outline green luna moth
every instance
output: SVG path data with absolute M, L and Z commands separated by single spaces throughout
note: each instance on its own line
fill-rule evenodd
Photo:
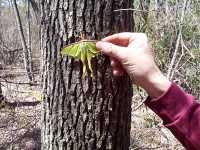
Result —
M 88 67 L 91 73 L 91 77 L 93 78 L 93 70 L 91 62 L 92 58 L 96 58 L 94 57 L 98 56 L 99 52 L 96 47 L 96 42 L 98 41 L 92 40 L 81 40 L 81 41 L 71 44 L 62 48 L 61 53 L 62 55 L 66 55 L 76 59 L 80 59 L 83 65 L 83 73 L 82 77 L 85 78 L 86 74 L 86 68 Z

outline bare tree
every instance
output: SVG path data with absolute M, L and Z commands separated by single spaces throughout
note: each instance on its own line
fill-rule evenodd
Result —
M 108 57 L 102 56 L 92 62 L 94 71 L 94 77 L 93 79 L 88 75 L 85 80 L 82 77 L 82 66 L 80 61 L 69 58 L 62 58 L 60 54 L 60 50 L 65 44 L 69 44 L 79 39 L 79 33 L 85 31 L 87 39 L 98 39 L 117 32 L 132 31 L 133 27 L 133 22 L 132 13 L 126 11 L 114 12 L 114 10 L 124 8 L 132 8 L 133 2 L 125 0 L 105 0 L 107 1 L 79 0 L 49 1 L 41 0 L 41 18 L 42 24 L 41 29 L 43 60 L 43 90 L 44 95 L 43 102 L 42 125 L 42 149 L 49 150 L 57 149 L 64 150 L 64 149 L 101 150 L 111 149 L 116 150 L 128 150 L 130 143 L 131 104 L 132 93 L 131 82 L 128 75 L 115 79 L 112 75 L 112 70 L 110 66 L 110 62 Z
M 39 23 L 40 13 L 39 4 L 39 0 L 28 0 L 32 9 L 32 12 L 34 13 L 32 13 L 35 18 L 37 23 Z
M 30 30 L 31 24 L 31 20 L 30 16 L 31 18 L 30 13 L 30 1 L 28 0 L 26 1 L 27 7 L 26 15 L 27 17 L 27 45 L 28 59 L 28 63 L 30 64 L 28 64 L 30 71 L 30 75 L 32 79 L 32 80 L 30 79 L 31 82 L 33 79 L 33 75 L 32 70 L 33 72 L 32 65 L 32 56 L 31 41 L 31 28 Z
M 179 29 L 178 29 L 179 31 L 176 43 L 176 47 L 174 52 L 173 55 L 173 56 L 170 63 L 167 73 L 167 78 L 172 80 L 174 73 L 173 67 L 174 67 L 175 61 L 177 57 L 179 48 L 181 42 L 182 34 L 182 27 L 183 29 L 182 23 L 184 19 L 185 15 L 186 7 L 187 9 L 188 0 L 185 0 L 184 2 L 184 6 L 183 6 L 180 20 Z M 176 66 L 174 69 L 176 70 L 177 68 Z
M 29 46 L 27 46 L 24 33 L 21 20 L 17 4 L 16 0 L 13 0 L 13 2 L 14 10 L 18 26 L 19 34 L 20 32 L 21 41 L 23 49 L 24 59 L 24 65 L 27 72 L 27 75 L 30 82 L 33 81 L 32 65 L 32 60 L 30 56 L 31 52 L 30 51 Z
M 0 102 L 2 100 L 3 96 L 2 92 L 1 81 L 0 83 Z

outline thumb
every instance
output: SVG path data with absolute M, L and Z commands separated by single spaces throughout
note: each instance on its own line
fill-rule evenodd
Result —
M 124 47 L 123 47 L 116 45 L 115 45 L 111 43 L 99 41 L 99 42 L 96 43 L 96 47 L 106 55 L 111 56 L 109 57 L 113 57 L 120 60 L 123 59 L 124 53 Z

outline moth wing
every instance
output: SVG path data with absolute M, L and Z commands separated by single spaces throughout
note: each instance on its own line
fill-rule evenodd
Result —
M 80 58 L 81 60 L 83 65 L 83 69 L 82 78 L 85 78 L 86 74 L 86 65 L 87 57 L 87 53 L 85 45 L 85 43 L 80 43 L 80 49 L 81 53 L 80 54 Z
M 89 52 L 94 54 L 95 55 L 94 58 L 99 52 L 96 47 L 96 43 L 94 42 L 87 42 L 87 45 Z
M 61 54 L 63 55 L 72 56 L 70 57 L 76 58 L 80 58 L 81 51 L 80 46 L 80 44 L 79 43 L 75 44 L 72 45 L 68 46 L 67 46 L 63 48 L 62 47 Z
M 89 69 L 91 73 L 91 77 L 93 78 L 94 76 L 93 75 L 93 70 L 92 65 L 91 61 L 92 63 L 92 58 L 96 57 L 98 54 L 98 52 L 96 48 L 96 44 L 94 43 L 89 43 L 88 41 L 87 46 L 87 52 L 86 50 L 87 54 L 86 52 L 87 56 L 87 62 Z
M 93 78 L 93 72 L 92 63 L 91 62 L 93 57 L 90 52 L 87 52 L 87 62 L 89 69 L 91 73 L 91 77 Z
M 87 42 L 86 45 L 87 53 L 87 57 L 91 59 L 97 56 L 99 52 L 96 48 L 96 44 L 93 42 Z

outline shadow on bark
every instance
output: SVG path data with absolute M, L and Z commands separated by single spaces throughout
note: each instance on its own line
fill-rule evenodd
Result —
M 39 102 L 41 101 L 27 102 L 12 102 L 14 103 L 9 102 L 5 99 L 1 98 L 3 99 L 0 99 L 0 109 L 5 108 L 11 108 L 20 107 L 33 106 L 31 107 L 36 106 L 41 103 Z
M 39 102 L 41 101 L 36 101 L 32 102 L 18 102 L 10 103 L 11 106 L 18 107 L 31 106 L 36 106 L 41 103 Z

